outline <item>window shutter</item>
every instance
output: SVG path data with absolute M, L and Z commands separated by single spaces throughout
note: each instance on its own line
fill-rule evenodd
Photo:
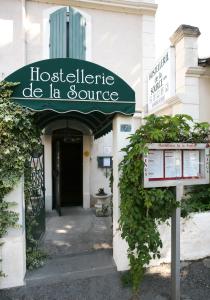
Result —
M 77 11 L 76 11 L 71 8 L 69 8 L 69 57 L 71 58 L 75 58 L 85 60 L 86 56 L 86 40 L 85 29 L 86 25 L 84 17 Z
M 50 58 L 66 58 L 67 56 L 67 8 L 61 8 L 50 15 Z

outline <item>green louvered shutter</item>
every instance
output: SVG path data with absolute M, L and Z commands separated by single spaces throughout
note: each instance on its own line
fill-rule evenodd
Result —
M 61 8 L 50 15 L 50 58 L 66 58 L 67 56 L 67 8 Z
M 69 57 L 71 58 L 75 58 L 85 60 L 86 56 L 86 36 L 85 31 L 86 23 L 84 17 L 77 11 L 71 8 L 69 8 Z

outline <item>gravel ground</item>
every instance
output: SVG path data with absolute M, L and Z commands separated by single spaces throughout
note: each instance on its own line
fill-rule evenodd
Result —
M 36 286 L 28 286 L 0 291 L 0 299 L 3 300 L 80 300 L 127 300 L 131 299 L 131 292 L 129 288 L 122 287 L 120 279 L 120 273 L 115 272 L 101 276 L 83 279 L 70 281 L 66 278 L 62 283 L 47 284 L 43 283 Z M 210 257 L 203 260 L 192 262 L 183 263 L 181 273 L 181 300 L 210 300 Z M 135 299 L 146 300 L 170 300 L 170 280 L 169 265 L 162 265 L 161 267 L 151 268 L 145 277 L 141 287 L 140 295 Z

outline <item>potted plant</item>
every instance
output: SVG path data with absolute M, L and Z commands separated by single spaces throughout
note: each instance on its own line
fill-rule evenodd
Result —
M 110 211 L 109 207 L 110 205 L 109 203 L 110 197 L 111 196 L 106 193 L 105 194 L 104 188 L 99 188 L 97 193 L 95 195 L 96 200 L 95 209 L 96 216 L 101 217 L 106 217 L 110 215 Z
M 96 193 L 96 196 L 107 196 L 107 193 L 104 192 L 104 188 L 99 188 L 98 191 L 98 193 Z

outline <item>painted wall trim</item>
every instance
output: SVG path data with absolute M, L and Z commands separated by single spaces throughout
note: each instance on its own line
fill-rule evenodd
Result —
M 65 6 L 70 5 L 74 7 L 102 10 L 116 12 L 123 13 L 127 13 L 141 15 L 150 15 L 154 16 L 156 12 L 157 8 L 157 4 L 152 3 L 148 3 L 125 0 L 100 0 L 102 1 L 96 0 L 26 0 L 29 1 L 52 4 L 63 5 Z

